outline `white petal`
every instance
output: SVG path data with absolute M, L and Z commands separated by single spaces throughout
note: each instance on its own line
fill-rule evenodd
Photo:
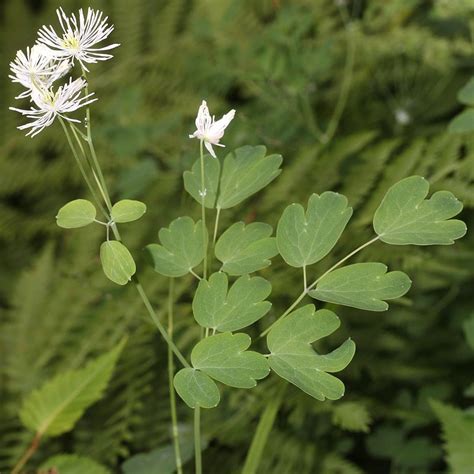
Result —
M 211 143 L 210 143 L 206 141 L 204 143 L 206 148 L 209 152 L 214 158 L 218 158 L 217 157 L 212 147 Z

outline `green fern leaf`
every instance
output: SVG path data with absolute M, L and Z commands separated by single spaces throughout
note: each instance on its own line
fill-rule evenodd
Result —
M 360 432 L 368 433 L 370 430 L 369 426 L 372 420 L 367 408 L 363 404 L 356 402 L 343 402 L 334 405 L 332 419 L 334 424 L 347 431 Z

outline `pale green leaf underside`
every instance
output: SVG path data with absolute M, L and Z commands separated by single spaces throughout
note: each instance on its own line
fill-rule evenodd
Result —
M 454 133 L 470 133 L 474 131 L 474 108 L 470 107 L 465 110 L 456 116 L 450 123 L 448 128 L 449 132 Z
M 222 332 L 241 329 L 252 324 L 264 316 L 271 309 L 271 303 L 265 300 L 271 292 L 271 284 L 266 280 L 260 277 L 251 277 L 245 275 L 237 279 L 228 291 L 228 279 L 226 273 L 213 273 L 208 280 L 200 280 L 193 302 L 193 311 L 196 321 L 202 326 Z
M 438 401 L 432 400 L 431 405 L 442 426 L 443 436 L 445 443 L 445 448 L 447 455 L 447 461 L 451 471 L 454 474 L 466 474 L 471 472 L 474 464 L 473 445 L 474 447 L 474 417 L 472 414 L 464 413 L 461 410 L 442 403 Z
M 221 270 L 231 275 L 241 275 L 258 271 L 271 265 L 270 259 L 277 255 L 278 251 L 275 238 L 270 237 L 273 230 L 271 226 L 264 223 L 256 222 L 246 225 L 242 222 L 237 222 L 227 229 L 220 237 L 215 247 L 215 252 L 216 256 L 223 264 Z
M 219 160 L 209 156 L 204 156 L 204 175 L 205 181 L 204 186 L 205 190 L 204 203 L 206 208 L 215 208 L 219 183 L 220 168 L 220 164 Z M 183 176 L 185 189 L 200 205 L 202 201 L 202 196 L 201 169 L 200 158 L 194 164 L 191 171 L 184 172 Z
M 183 368 L 174 376 L 174 386 L 178 394 L 190 408 L 194 408 L 197 406 L 204 408 L 212 408 L 218 405 L 220 398 L 220 392 L 215 382 L 207 375 L 201 371 L 191 368 Z
M 106 241 L 101 244 L 100 251 L 100 257 L 104 273 L 110 280 L 120 285 L 124 285 L 129 282 L 136 271 L 136 266 L 133 257 L 127 248 L 120 241 Z
M 20 418 L 26 427 L 42 436 L 56 436 L 71 430 L 87 408 L 101 397 L 110 379 L 117 360 L 124 345 L 124 340 L 111 351 L 90 362 L 82 369 L 69 371 L 59 374 L 39 388 L 33 391 L 24 401 L 20 413 Z
M 112 209 L 111 214 L 112 219 L 117 223 L 122 223 L 131 222 L 136 220 L 143 216 L 146 211 L 146 206 L 143 202 L 135 200 L 124 199 L 120 201 L 113 205 Z
M 82 199 L 78 199 L 70 202 L 63 206 L 58 212 L 56 217 L 58 226 L 64 228 L 79 228 L 91 224 L 94 220 L 96 216 L 96 210 L 94 206 L 90 201 Z
M 155 271 L 163 275 L 171 277 L 178 277 L 183 276 L 203 261 L 207 247 L 208 237 L 207 230 L 205 230 L 205 241 L 203 241 L 203 225 L 200 220 L 195 224 L 193 220 L 189 217 L 181 217 L 171 222 L 169 228 L 160 229 L 159 233 L 159 237 L 161 244 L 151 244 L 146 247 L 151 258 Z
M 310 296 L 318 300 L 371 311 L 385 311 L 389 307 L 385 300 L 391 300 L 402 296 L 410 289 L 411 281 L 407 275 L 400 271 L 387 272 L 387 266 L 381 263 L 361 263 L 350 265 L 334 270 L 323 278 L 317 285 L 315 289 L 309 292 Z
M 62 474 L 110 474 L 110 471 L 100 464 L 90 458 L 71 454 L 60 454 L 62 455 L 57 455 L 50 458 L 41 465 L 39 474 L 46 474 L 46 472 L 53 472 L 53 467 L 57 473 Z
M 299 204 L 292 204 L 285 209 L 277 227 L 277 246 L 282 257 L 290 265 L 296 267 L 303 267 L 316 263 L 326 256 L 336 244 L 352 214 L 352 208 L 347 207 L 347 199 L 342 195 L 332 192 L 326 192 L 321 195 L 313 194 L 308 201 L 307 211 Z
M 247 350 L 251 342 L 250 336 L 242 333 L 234 334 L 227 332 L 208 337 L 200 341 L 194 348 L 191 355 L 191 360 L 194 367 L 201 370 L 214 379 L 231 387 L 244 388 L 250 388 L 256 386 L 256 380 L 262 379 L 268 375 L 269 371 L 267 360 L 259 353 Z
M 466 226 L 463 221 L 450 219 L 461 212 L 463 206 L 452 193 L 445 191 L 435 192 L 429 200 L 425 200 L 429 190 L 429 183 L 423 178 L 419 176 L 413 176 L 404 179 L 392 186 L 386 194 L 375 214 L 373 223 L 375 232 L 379 235 L 381 240 L 387 243 L 397 245 L 442 245 L 453 244 L 455 240 L 465 235 L 466 231 Z
M 338 328 L 340 323 L 339 318 L 332 312 L 325 309 L 315 312 L 314 305 L 306 305 L 292 313 L 277 324 L 269 333 L 267 337 L 267 344 L 270 351 L 269 363 L 271 368 L 281 377 L 295 385 L 308 394 L 321 401 L 326 399 L 336 400 L 342 397 L 345 391 L 344 384 L 337 378 L 327 372 L 338 372 L 344 369 L 351 361 L 355 352 L 355 344 L 351 339 L 347 340 L 340 346 L 329 354 L 319 355 L 310 344 L 331 334 Z
M 464 104 L 474 106 L 474 77 L 472 77 L 464 87 L 459 91 L 458 96 L 458 100 Z
M 217 199 L 217 208 L 226 209 L 235 206 L 250 196 L 264 188 L 279 175 L 281 171 L 280 166 L 283 158 L 279 155 L 272 155 L 266 156 L 266 148 L 263 146 L 244 146 L 230 153 L 225 157 L 222 170 L 219 195 Z

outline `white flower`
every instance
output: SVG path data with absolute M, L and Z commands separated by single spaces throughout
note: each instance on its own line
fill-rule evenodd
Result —
M 215 159 L 216 155 L 211 145 L 225 147 L 225 145 L 218 143 L 223 136 L 226 128 L 235 116 L 235 110 L 233 109 L 223 116 L 220 120 L 216 121 L 214 117 L 211 118 L 205 99 L 203 100 L 198 112 L 195 122 L 197 130 L 188 138 L 197 138 L 205 143 L 206 148 Z
M 80 122 L 79 120 L 68 117 L 65 114 L 72 112 L 97 100 L 92 97 L 93 93 L 88 94 L 81 97 L 82 92 L 86 85 L 86 81 L 81 77 L 73 81 L 71 77 L 69 82 L 64 85 L 59 87 L 56 92 L 50 89 L 34 89 L 31 94 L 31 99 L 36 107 L 32 107 L 28 110 L 21 109 L 10 107 L 10 110 L 19 112 L 32 120 L 31 122 L 18 127 L 19 130 L 30 129 L 26 135 L 33 137 L 52 124 L 57 116 L 61 117 L 71 122 Z
M 24 86 L 27 90 L 16 97 L 17 99 L 29 97 L 33 89 L 42 89 L 51 87 L 54 81 L 65 75 L 69 70 L 71 66 L 68 60 L 58 62 L 52 59 L 51 55 L 46 47 L 42 45 L 36 45 L 31 48 L 26 48 L 26 54 L 22 51 L 18 51 L 14 61 L 10 62 L 10 69 L 12 73 L 9 77 L 13 82 L 17 82 Z
M 39 37 L 38 42 L 45 45 L 52 50 L 55 58 L 69 58 L 72 60 L 77 59 L 85 70 L 88 71 L 85 63 L 95 63 L 113 58 L 113 56 L 102 52 L 118 47 L 120 44 L 113 44 L 97 48 L 93 47 L 95 45 L 106 39 L 115 27 L 107 24 L 108 17 L 103 18 L 103 11 L 88 8 L 86 17 L 82 9 L 79 10 L 79 19 L 73 13 L 69 18 L 61 7 L 56 11 L 62 30 L 62 36 L 58 35 L 52 26 L 43 26 L 39 31 L 38 35 Z

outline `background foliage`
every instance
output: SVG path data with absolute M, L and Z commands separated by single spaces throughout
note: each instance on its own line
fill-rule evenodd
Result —
M 195 143 L 187 139 L 200 100 L 205 97 L 216 114 L 237 108 L 237 117 L 225 136 L 229 149 L 245 144 L 265 144 L 269 151 L 284 155 L 284 172 L 268 189 L 232 212 L 244 221 L 262 220 L 275 224 L 287 202 L 305 202 L 311 193 L 332 190 L 345 194 L 356 211 L 333 256 L 320 263 L 321 272 L 369 236 L 372 214 L 389 185 L 406 176 L 419 173 L 430 181 L 433 190 L 448 189 L 466 204 L 461 217 L 472 227 L 474 200 L 474 134 L 448 134 L 448 124 L 463 108 L 455 96 L 473 73 L 473 3 L 469 0 L 358 1 L 304 0 L 107 0 L 88 2 L 64 0 L 60 3 L 67 11 L 88 5 L 103 9 L 117 26 L 112 39 L 122 44 L 112 61 L 95 67 L 90 82 L 100 99 L 94 106 L 98 151 L 115 198 L 138 198 L 147 203 L 148 213 L 124 236 L 137 259 L 143 258 L 140 249 L 177 215 L 200 209 L 183 191 L 182 175 L 197 157 Z M 58 372 L 83 366 L 91 358 L 112 349 L 126 332 L 129 337 L 104 398 L 88 410 L 73 431 L 44 444 L 31 463 L 37 467 L 49 456 L 65 453 L 85 454 L 117 473 L 127 458 L 166 445 L 170 441 L 167 386 L 165 381 L 166 349 L 134 292 L 106 281 L 100 269 L 97 252 L 101 229 L 63 232 L 53 223 L 57 210 L 68 200 L 87 196 L 59 127 L 52 127 L 31 141 L 17 131 L 18 117 L 7 110 L 18 90 L 8 81 L 8 63 L 17 51 L 32 43 L 38 26 L 55 22 L 56 0 L 4 0 L 0 5 L 0 309 L 1 313 L 0 342 L 0 472 L 11 467 L 32 439 L 21 426 L 18 413 L 22 398 Z M 456 428 L 467 422 L 472 387 L 473 323 L 472 287 L 474 272 L 474 241 L 470 232 L 454 247 L 390 247 L 378 242 L 355 261 L 382 260 L 407 272 L 414 282 L 412 290 L 387 313 L 375 314 L 351 309 L 337 310 L 342 321 L 341 335 L 328 341 L 335 347 L 350 334 L 359 347 L 355 359 L 342 375 L 348 391 L 341 401 L 319 403 L 292 387 L 286 392 L 259 473 L 405 473 L 444 472 L 447 468 L 442 443 L 449 447 L 448 461 L 454 470 L 468 443 Z M 270 377 L 252 390 L 225 391 L 220 408 L 204 413 L 205 472 L 239 472 L 261 412 L 276 392 L 276 377 Z M 277 299 L 262 328 L 300 293 L 300 273 L 275 259 L 270 279 Z M 181 281 L 176 311 L 177 343 L 186 351 L 198 335 L 191 323 L 189 281 Z M 160 313 L 165 311 L 167 280 L 146 270 L 142 278 Z M 189 409 L 179 406 L 184 432 L 189 428 Z

